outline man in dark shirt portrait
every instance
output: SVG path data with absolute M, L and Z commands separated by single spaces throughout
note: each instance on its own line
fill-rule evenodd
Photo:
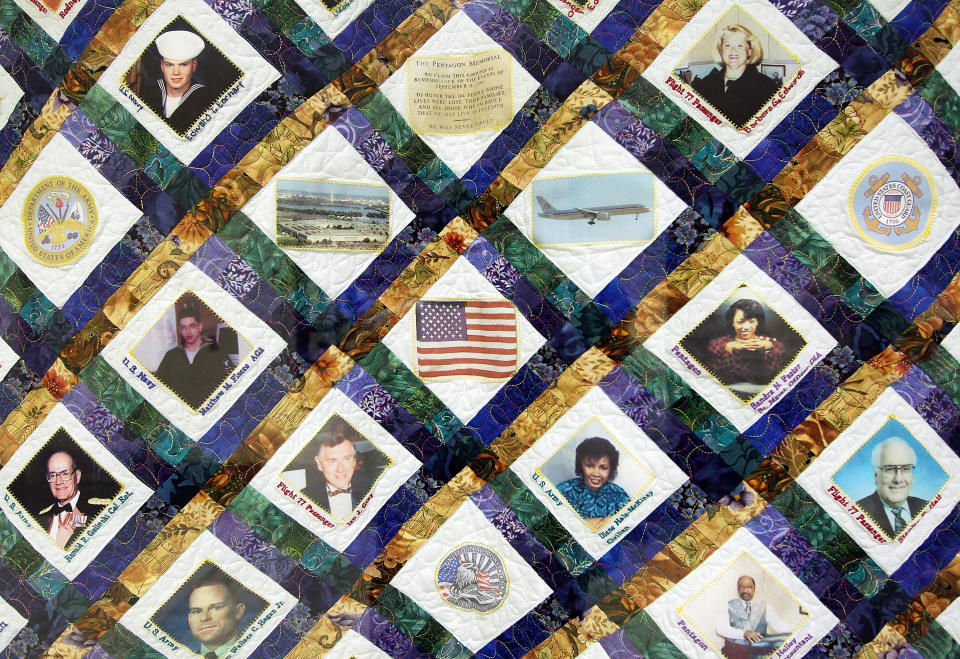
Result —
M 229 358 L 216 343 L 204 341 L 202 316 L 198 307 L 188 303 L 177 310 L 177 328 L 181 344 L 167 351 L 156 372 L 156 377 L 192 408 L 198 409 L 202 404 L 224 381 Z

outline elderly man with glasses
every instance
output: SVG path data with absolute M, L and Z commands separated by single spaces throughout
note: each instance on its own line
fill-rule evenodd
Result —
M 77 539 L 92 520 L 98 516 L 110 500 L 92 497 L 82 502 L 79 486 L 82 474 L 73 456 L 67 451 L 59 450 L 52 453 L 47 459 L 44 475 L 55 502 L 38 513 L 38 520 L 46 529 L 54 543 L 65 549 Z
M 915 452 L 908 442 L 898 437 L 891 437 L 878 444 L 872 452 L 872 461 L 876 488 L 875 492 L 857 502 L 858 506 L 875 521 L 883 532 L 892 539 L 897 538 L 926 506 L 928 502 L 921 498 L 910 495 L 917 460 Z

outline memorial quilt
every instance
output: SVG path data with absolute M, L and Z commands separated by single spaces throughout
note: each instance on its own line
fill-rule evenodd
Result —
M 537 658 L 960 658 L 960 39 L 959 0 L 0 0 L 0 657 L 245 659 L 530 657 Z

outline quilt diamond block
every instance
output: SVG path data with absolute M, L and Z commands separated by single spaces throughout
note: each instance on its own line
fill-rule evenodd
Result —
M 538 88 L 537 80 L 465 12 L 459 12 L 380 86 L 380 90 L 423 141 L 453 173 L 462 176 L 484 152 L 506 125 L 497 121 L 495 114 L 478 130 L 468 130 L 455 124 L 440 126 L 438 115 L 448 111 L 459 111 L 462 124 L 487 103 L 482 96 L 472 97 L 473 92 L 454 75 L 437 87 L 444 93 L 430 99 L 415 87 L 419 79 L 433 75 L 432 71 L 444 72 L 444 61 L 451 62 L 449 69 L 455 73 L 459 69 L 498 83 L 483 91 L 497 102 L 490 107 L 501 107 L 508 119 L 518 112 L 527 100 Z M 485 72 L 485 66 L 497 66 Z
M 884 295 L 890 296 L 907 283 L 916 270 L 920 268 L 955 231 L 960 192 L 955 179 L 910 125 L 895 113 L 891 113 L 849 151 L 844 161 L 850 166 L 832 170 L 796 207 L 835 247 L 838 252 Z M 849 191 L 841 197 L 836 194 L 837 189 Z
M 280 77 L 280 73 L 234 30 L 230 23 L 205 3 L 194 0 L 177 0 L 163 3 L 144 23 L 101 77 L 102 87 L 155 136 L 166 149 L 184 163 L 189 163 L 253 100 Z M 174 69 L 171 62 L 188 62 L 182 70 Z M 162 39 L 164 33 L 175 33 L 172 40 Z M 172 45 L 163 47 L 167 40 Z
M 55 305 L 62 306 L 134 223 L 142 216 L 142 211 L 125 198 L 83 154 L 62 135 L 54 135 L 1 210 L 11 220 L 1 224 L 0 240 L 5 252 Z
M 837 64 L 828 53 L 821 50 L 811 38 L 767 0 L 713 0 L 708 11 L 697 12 L 674 36 L 643 74 L 649 82 L 740 158 L 746 157 L 763 139 Z
M 472 502 L 466 501 L 394 577 L 393 585 L 409 597 L 444 626 L 469 649 L 476 652 L 547 597 L 552 591 Z M 461 529 L 469 529 L 469 536 L 464 536 Z
M 108 346 L 103 354 L 105 360 L 139 393 L 192 439 L 199 440 L 232 405 L 236 403 L 285 346 L 283 340 L 262 321 L 216 283 L 191 264 L 185 264 Z
M 400 319 L 382 341 L 411 372 L 420 375 L 427 387 L 463 422 L 469 421 L 538 350 L 546 340 L 515 307 L 465 258 L 459 258 L 436 282 L 412 312 Z M 438 304 L 484 305 L 499 304 L 502 312 L 514 317 L 502 327 L 495 322 L 493 330 L 482 329 L 482 324 L 494 322 L 477 318 L 476 330 L 472 329 L 472 322 L 463 311 L 461 320 L 464 339 L 449 338 L 429 329 L 432 325 L 429 306 L 432 301 Z M 434 363 L 442 362 L 457 369 L 435 370 L 433 376 L 425 378 L 421 373 L 425 363 L 432 369 Z M 458 319 L 445 317 L 441 322 L 454 323 Z M 485 366 L 499 368 L 496 372 L 480 368 Z M 480 342 L 485 339 L 496 339 L 484 346 Z M 447 353 L 430 353 L 445 349 Z
M 916 551 L 926 537 L 948 513 L 952 500 L 960 496 L 952 475 L 957 469 L 956 456 L 923 418 L 895 391 L 888 389 L 818 459 L 816 466 L 804 472 L 798 482 L 815 498 L 885 571 L 892 573 Z

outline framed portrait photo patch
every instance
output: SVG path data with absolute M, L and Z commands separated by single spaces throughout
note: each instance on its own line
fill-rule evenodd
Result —
M 539 501 L 557 518 L 584 549 L 597 559 L 604 555 L 642 522 L 644 518 L 687 481 L 687 477 L 661 449 L 598 387 L 593 387 L 510 467 Z
M 0 471 L 0 495 L 12 524 L 43 557 L 66 577 L 73 579 L 92 562 L 100 551 L 152 495 L 152 490 L 132 474 L 61 402 L 54 407 Z
M 283 620 L 298 600 L 258 568 L 240 556 L 208 529 L 191 543 L 149 589 L 148 596 L 141 597 L 124 613 L 118 622 L 160 655 L 180 659 L 194 659 L 213 653 L 220 659 L 242 659 L 252 654 Z
M 251 485 L 285 513 L 339 551 L 344 551 L 380 509 L 420 466 L 420 462 L 388 432 L 341 391 L 335 388 L 329 391 L 251 481 Z
M 646 348 L 679 373 L 682 378 L 742 432 L 786 395 L 837 343 L 835 338 L 783 288 L 741 253 L 692 300 L 655 332 L 644 344 Z
M 719 140 L 739 158 L 745 158 L 763 139 L 837 64 L 810 40 L 796 25 L 767 0 L 710 0 L 672 39 L 642 75 L 668 98 Z
M 99 83 L 176 157 L 186 164 L 190 162 L 252 101 L 280 76 L 279 72 L 208 5 L 198 0 L 173 0 L 164 3 L 146 19 L 101 77 Z
M 263 321 L 191 263 L 185 263 L 117 335 L 101 353 L 104 359 L 139 393 L 191 439 L 198 441 L 242 394 L 287 344 Z
M 825 449 L 796 480 L 864 550 L 883 569 L 891 574 L 910 557 L 937 526 L 955 507 L 960 498 L 960 460 L 939 435 L 907 401 L 892 388 L 888 388 Z
M 713 553 L 646 609 L 660 628 L 687 656 L 721 658 L 735 656 L 748 656 L 752 653 L 784 659 L 803 656 L 838 623 L 838 619 L 790 569 L 746 528 L 740 528 Z

